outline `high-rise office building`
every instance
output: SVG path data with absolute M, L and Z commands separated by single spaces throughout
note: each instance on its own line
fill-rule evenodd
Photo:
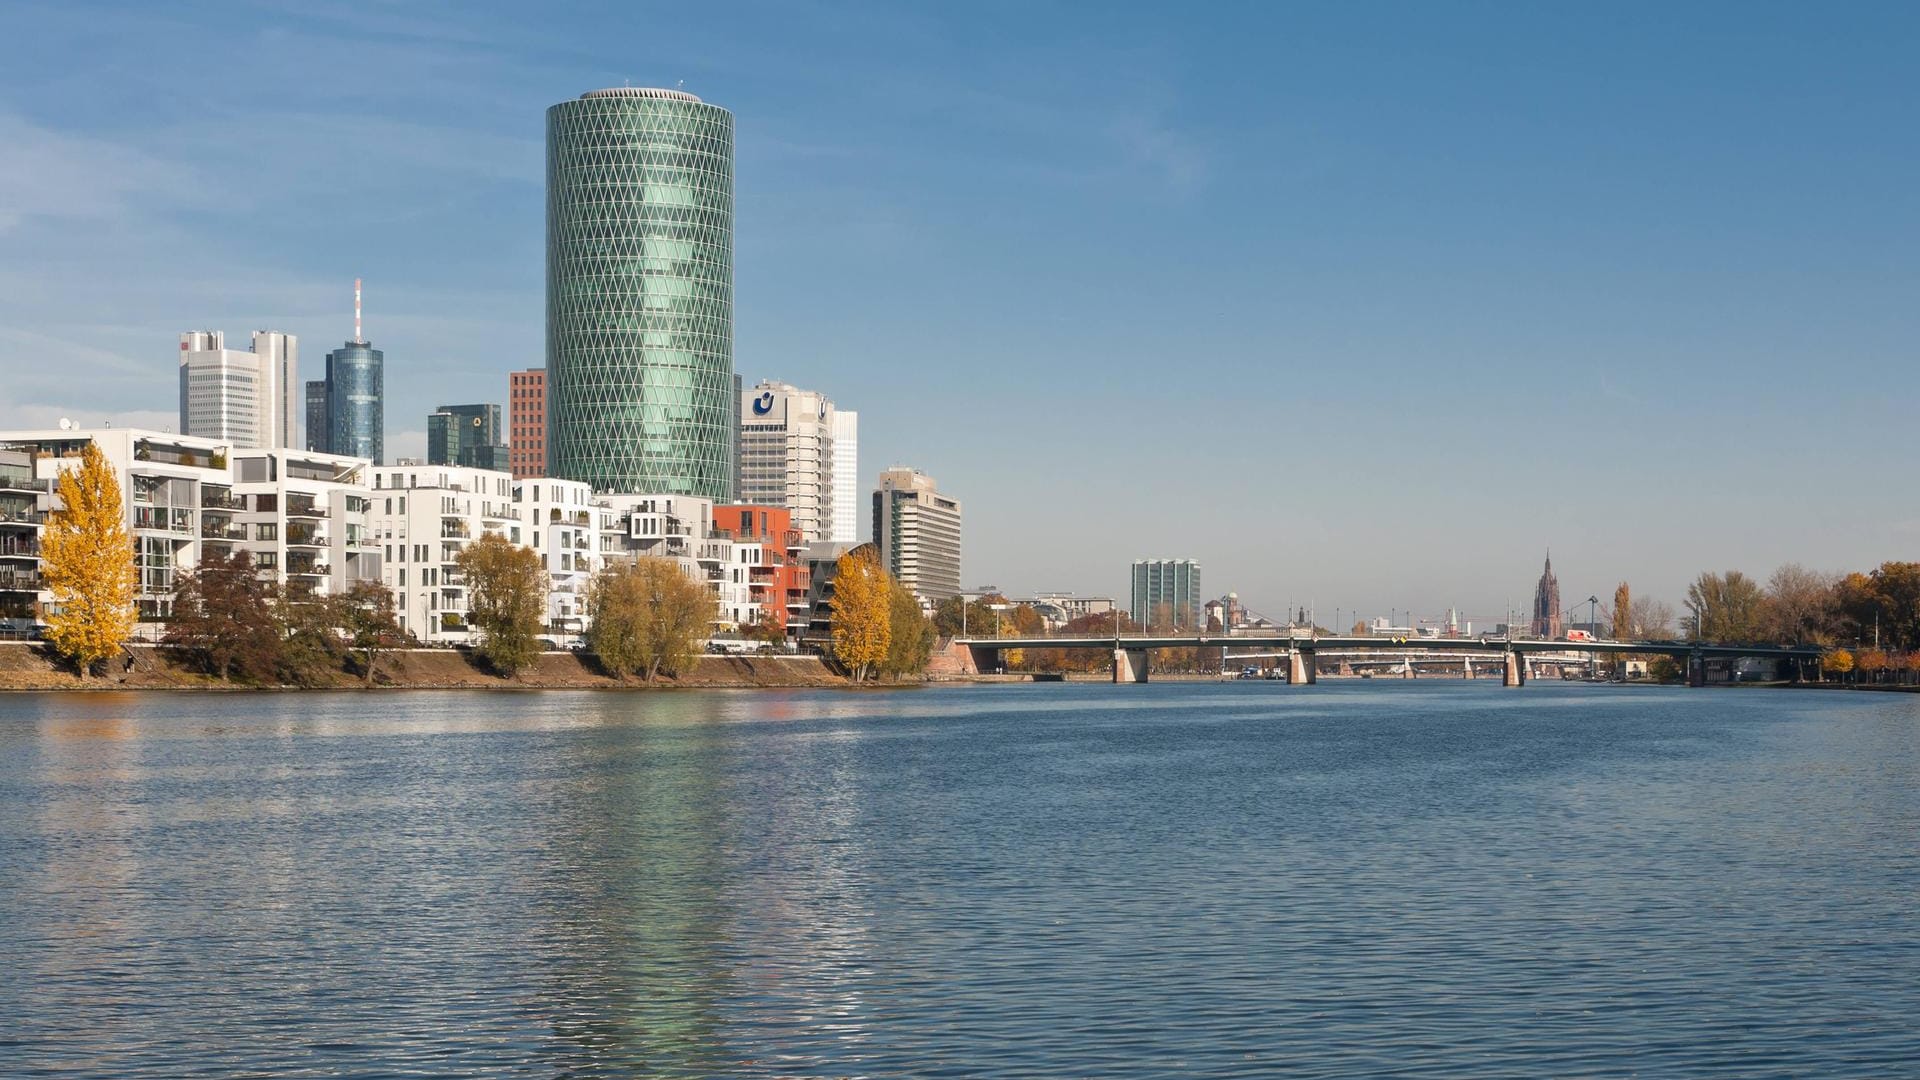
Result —
M 305 450 L 327 453 L 330 439 L 327 408 L 327 382 L 322 379 L 305 382 Z
M 547 465 L 553 476 L 589 482 L 597 493 L 686 493 L 723 502 L 733 497 L 737 399 L 733 368 L 733 118 L 729 112 L 681 91 L 626 87 L 593 91 L 547 110 Z
M 428 464 L 507 471 L 509 450 L 501 440 L 501 407 L 496 404 L 470 404 L 466 405 L 444 405 L 428 416 Z
M 1130 618 L 1140 626 L 1196 628 L 1201 627 L 1201 566 L 1197 561 L 1186 559 L 1150 559 L 1133 561 L 1131 572 Z
M 257 331 L 252 334 L 251 351 L 228 350 L 221 331 L 196 331 L 179 335 L 179 426 L 182 434 L 228 442 L 235 448 L 279 448 L 297 442 L 298 420 L 297 337 L 277 331 Z
M 549 476 L 546 466 L 546 439 L 547 425 L 545 368 L 536 368 L 509 373 L 509 420 L 510 472 L 517 479 Z
M 897 467 L 883 471 L 872 497 L 872 537 L 882 563 L 897 581 L 923 599 L 937 601 L 958 594 L 961 586 L 962 508 L 959 501 L 939 493 L 935 479 L 911 468 Z
M 308 384 L 307 394 L 309 425 L 308 449 L 368 459 L 379 465 L 384 464 L 383 351 L 372 348 L 363 335 L 361 315 L 361 281 L 355 279 L 354 337 L 342 346 L 326 355 L 325 380 L 318 385 Z M 311 430 L 316 417 L 322 421 L 325 438 L 316 437 Z
M 856 543 L 859 537 L 858 520 L 860 501 L 858 470 L 858 415 L 856 411 L 835 409 L 833 413 L 832 490 L 832 517 L 827 540 L 836 543 Z
M 825 395 L 774 381 L 764 381 L 740 394 L 738 501 L 747 504 L 788 507 L 792 512 L 792 524 L 810 541 L 852 540 L 857 518 L 857 471 L 856 419 L 853 413 L 841 413 Z M 843 501 L 852 507 L 843 511 Z

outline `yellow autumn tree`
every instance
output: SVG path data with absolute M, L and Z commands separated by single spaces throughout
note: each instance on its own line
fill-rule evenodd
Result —
M 833 584 L 832 621 L 835 656 L 848 668 L 856 682 L 863 681 L 886 661 L 891 647 L 891 579 L 869 548 L 861 547 L 848 552 L 837 561 Z
M 1845 676 L 1852 673 L 1855 668 L 1855 658 L 1852 653 L 1844 649 L 1835 649 L 1826 653 L 1821 660 L 1821 666 L 1824 674 Z
M 133 542 L 125 522 L 125 511 L 118 479 L 98 447 L 90 442 L 85 446 L 79 468 L 62 471 L 56 488 L 62 506 L 49 515 L 42 539 L 42 575 L 54 601 L 46 617 L 48 643 L 85 674 L 119 652 L 134 631 L 136 578 Z

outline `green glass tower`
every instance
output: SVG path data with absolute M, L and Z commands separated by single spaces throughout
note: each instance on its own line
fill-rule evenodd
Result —
M 685 494 L 724 501 L 732 498 L 738 403 L 733 372 L 733 119 L 731 113 L 681 91 L 643 88 L 596 90 L 548 109 L 547 310 L 548 455 L 553 476 L 588 482 L 597 492 Z

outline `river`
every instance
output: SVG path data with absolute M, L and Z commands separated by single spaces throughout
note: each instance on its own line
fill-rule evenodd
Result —
M 1882 1076 L 1920 1072 L 1920 696 L 1784 691 L 1378 682 L 987 686 L 873 693 L 793 692 L 0 695 L 0 1074 L 116 1077 L 271 1076 Z

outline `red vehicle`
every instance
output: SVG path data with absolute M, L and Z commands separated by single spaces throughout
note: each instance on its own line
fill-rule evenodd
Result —
M 1565 639 L 1572 642 L 1592 642 L 1597 640 L 1594 634 L 1587 630 L 1575 629 L 1571 629 L 1566 632 Z

